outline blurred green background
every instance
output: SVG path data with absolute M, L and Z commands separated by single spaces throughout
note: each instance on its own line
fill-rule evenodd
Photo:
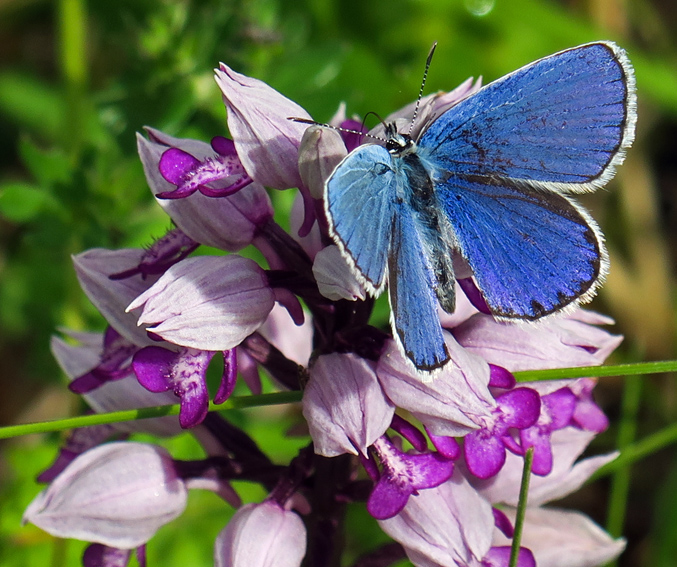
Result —
M 529 62 L 562 49 L 597 39 L 613 39 L 625 47 L 636 69 L 639 100 L 638 138 L 619 174 L 606 189 L 584 199 L 607 235 L 613 265 L 608 282 L 592 307 L 613 316 L 626 340 L 614 362 L 675 358 L 674 266 L 677 259 L 677 4 L 672 0 L 210 0 L 199 1 L 151 0 L 85 1 L 1 0 L 0 9 L 0 425 L 58 418 L 80 412 L 80 401 L 64 389 L 65 380 L 48 352 L 49 335 L 58 327 L 101 329 L 103 322 L 78 288 L 69 256 L 91 247 L 143 246 L 165 232 L 170 222 L 150 197 L 136 153 L 134 133 L 147 124 L 176 135 L 206 140 L 226 132 L 225 111 L 211 71 L 220 61 L 267 82 L 306 108 L 319 121 L 328 120 L 343 100 L 350 114 L 374 111 L 384 115 L 416 98 L 427 51 L 434 40 L 439 42 L 426 90 L 449 90 L 471 75 L 490 81 Z M 16 439 L 0 445 L 0 565 L 78 565 L 82 544 L 57 541 L 32 526 L 20 527 L 21 512 L 39 490 L 33 479 L 55 456 L 59 435 Z M 677 459 L 669 448 L 630 468 L 614 480 L 616 491 L 629 481 L 625 519 L 613 519 L 630 543 L 620 565 L 677 566 Z M 677 393 L 673 376 L 658 376 L 641 379 L 603 379 L 597 397 L 614 422 L 610 430 L 597 440 L 593 453 L 616 448 L 619 431 L 628 439 L 643 437 L 676 421 Z M 212 494 L 192 495 L 189 511 L 150 542 L 150 565 L 210 565 L 213 538 L 226 522 L 226 509 Z M 239 415 L 263 446 L 275 448 L 278 462 L 285 462 L 299 444 L 284 440 L 275 420 L 295 410 Z M 589 486 L 568 501 L 604 525 L 610 482 L 605 479 Z M 365 522 L 350 557 L 384 539 L 359 509 L 350 510 L 350 522 Z M 187 435 L 169 443 L 178 457 L 195 451 Z M 283 208 L 290 201 L 278 193 Z

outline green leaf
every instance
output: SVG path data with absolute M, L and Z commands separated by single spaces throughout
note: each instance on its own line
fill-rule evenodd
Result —
M 19 223 L 26 222 L 32 220 L 40 214 L 45 208 L 55 206 L 54 198 L 48 193 L 39 187 L 23 182 L 7 182 L 0 185 L 0 215 L 11 221 Z
M 58 182 L 65 183 L 69 181 L 71 174 L 71 167 L 68 159 L 64 152 L 58 149 L 44 149 L 37 146 L 36 143 L 27 136 L 23 136 L 20 141 L 19 146 L 19 152 L 24 164 L 38 181 L 41 185 L 46 186 Z

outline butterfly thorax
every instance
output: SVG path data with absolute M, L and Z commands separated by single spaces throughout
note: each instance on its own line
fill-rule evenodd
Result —
M 421 238 L 421 244 L 427 257 L 424 261 L 433 274 L 434 288 L 442 308 L 451 313 L 455 305 L 453 263 L 450 251 L 455 248 L 455 238 L 451 227 L 447 219 L 441 212 L 440 202 L 438 203 L 430 164 L 422 158 L 414 141 L 406 134 L 398 134 L 393 128 L 386 127 L 387 138 L 386 147 L 392 158 L 394 168 L 405 183 L 400 183 L 398 187 L 398 198 L 409 207 Z

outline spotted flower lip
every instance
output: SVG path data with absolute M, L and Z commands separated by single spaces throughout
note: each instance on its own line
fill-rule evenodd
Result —
M 122 549 L 130 549 L 146 543 L 161 526 L 179 516 L 186 507 L 187 491 L 183 481 L 176 475 L 171 457 L 165 449 L 147 444 L 131 442 L 109 443 L 91 449 L 77 458 L 44 490 L 32 502 L 25 511 L 24 522 L 31 522 L 55 536 L 95 542 Z
M 273 217 L 272 204 L 263 186 L 257 183 L 251 183 L 232 194 L 216 199 L 197 192 L 186 199 L 157 199 L 158 203 L 185 234 L 196 242 L 228 251 L 235 252 L 252 243 L 262 226 Z M 146 128 L 149 140 L 137 133 L 137 145 L 147 181 L 154 196 L 172 191 L 176 187 L 164 178 L 160 171 L 160 163 L 163 155 L 168 149 L 173 148 L 189 154 L 198 160 L 204 160 L 214 155 L 214 151 L 208 143 L 187 139 L 175 138 L 155 129 Z
M 148 346 L 134 354 L 133 367 L 140 384 L 152 392 L 165 392 L 171 390 L 180 400 L 181 405 L 179 419 L 182 428 L 189 428 L 200 424 L 207 415 L 209 404 L 209 393 L 207 389 L 206 376 L 207 368 L 215 353 L 193 349 L 182 349 L 178 352 L 155 346 Z M 232 350 L 224 353 L 224 370 L 217 398 L 219 404 L 226 400 L 232 391 L 235 383 L 236 373 L 234 354 Z
M 233 255 L 218 257 L 198 257 L 186 259 L 170 268 L 153 286 L 130 303 L 127 309 L 131 311 L 143 306 L 138 324 L 150 324 L 148 330 L 174 344 L 201 350 L 222 351 L 232 349 L 264 322 L 274 305 L 275 297 L 261 268 L 254 261 Z
M 300 517 L 294 512 L 283 508 L 273 501 L 266 501 L 260 504 L 247 504 L 239 509 L 216 538 L 214 551 L 215 567 L 300 567 L 306 551 L 306 529 Z
M 212 139 L 211 146 L 216 155 L 201 160 L 183 150 L 173 147 L 168 149 L 162 154 L 159 164 L 160 173 L 166 180 L 177 187 L 174 191 L 160 193 L 156 196 L 161 199 L 175 199 L 188 197 L 197 191 L 206 196 L 215 198 L 227 196 L 236 192 L 254 181 L 248 176 L 238 158 L 233 141 L 223 137 L 218 136 Z
M 384 520 L 395 516 L 402 511 L 411 496 L 422 490 L 436 487 L 449 480 L 453 473 L 454 467 L 454 462 L 438 453 L 407 454 L 397 449 L 387 437 L 383 436 L 372 445 L 383 466 L 381 474 L 367 502 L 367 509 L 372 516 L 378 520 Z

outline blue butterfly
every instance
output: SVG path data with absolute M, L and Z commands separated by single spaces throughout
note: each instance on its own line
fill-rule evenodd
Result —
M 499 320 L 534 320 L 591 299 L 606 274 L 609 263 L 601 232 L 589 214 L 568 195 L 596 190 L 609 181 L 635 136 L 636 106 L 633 71 L 625 52 L 612 42 L 597 42 L 569 49 L 532 63 L 482 88 L 426 125 L 416 140 L 398 132 L 394 123 L 385 125 L 386 145 L 366 144 L 355 149 L 336 166 L 325 186 L 325 208 L 332 237 L 360 281 L 376 296 L 388 285 L 393 333 L 403 351 L 419 371 L 434 371 L 450 361 L 437 312 L 437 303 L 450 314 L 455 308 L 455 279 L 451 254 L 458 251 L 466 261 L 491 313 Z

